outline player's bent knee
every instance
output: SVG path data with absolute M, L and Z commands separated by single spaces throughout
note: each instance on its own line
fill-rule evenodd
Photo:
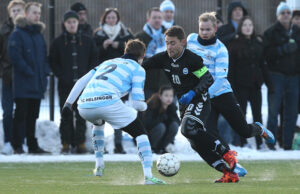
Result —
M 125 127 L 124 127 L 120 129 L 126 132 L 132 136 L 133 138 L 137 138 L 136 137 L 144 134 L 148 134 L 147 133 L 140 119 L 137 117 L 135 120 Z
M 186 137 L 188 138 L 192 138 L 194 136 L 198 135 L 201 131 L 205 131 L 204 125 L 203 125 L 202 121 L 197 121 L 198 119 L 197 120 L 190 117 L 187 117 L 185 116 L 182 121 L 181 133 Z

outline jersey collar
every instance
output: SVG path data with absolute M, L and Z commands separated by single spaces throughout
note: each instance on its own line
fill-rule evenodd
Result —
M 172 58 L 173 62 L 175 62 L 181 58 L 185 50 L 185 48 L 183 48 L 181 55 L 177 58 L 176 59 Z

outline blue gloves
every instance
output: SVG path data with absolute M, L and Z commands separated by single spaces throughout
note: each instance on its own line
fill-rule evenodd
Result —
M 190 103 L 196 94 L 193 90 L 190 90 L 190 91 L 180 97 L 182 98 L 179 99 L 179 103 L 183 105 L 187 105 L 190 104 Z

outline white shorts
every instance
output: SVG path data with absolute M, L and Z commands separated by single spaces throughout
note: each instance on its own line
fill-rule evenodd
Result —
M 137 118 L 137 111 L 133 108 L 124 104 L 122 101 L 119 101 L 114 104 L 102 107 L 96 108 L 78 108 L 79 113 L 81 117 L 90 122 L 97 125 L 102 125 L 103 121 L 107 122 L 115 129 L 120 129 L 127 126 Z

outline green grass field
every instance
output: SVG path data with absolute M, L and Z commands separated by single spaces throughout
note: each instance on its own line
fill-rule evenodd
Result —
M 241 162 L 248 171 L 248 175 L 240 179 L 240 183 L 220 184 L 214 184 L 214 180 L 221 177 L 221 173 L 217 172 L 202 162 L 182 162 L 180 171 L 175 177 L 163 177 L 154 169 L 154 175 L 165 180 L 169 184 L 165 185 L 143 185 L 143 177 L 140 163 L 136 162 L 107 162 L 104 177 L 100 178 L 92 176 L 93 163 L 26 163 L 22 164 L 6 163 L 0 163 L 0 194 L 15 193 L 139 193 L 178 193 L 182 194 L 197 193 L 220 193 L 224 194 L 228 193 L 232 194 L 241 193 L 262 193 L 266 194 L 271 193 L 300 193 L 300 160 L 290 161 L 253 161 Z

